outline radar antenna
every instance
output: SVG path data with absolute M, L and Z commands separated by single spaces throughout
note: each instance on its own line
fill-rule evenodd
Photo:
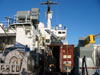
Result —
M 46 12 L 50 12 L 50 5 L 57 5 L 59 3 L 53 2 L 50 0 L 47 1 L 40 4 L 43 5 L 48 5 L 48 11 Z

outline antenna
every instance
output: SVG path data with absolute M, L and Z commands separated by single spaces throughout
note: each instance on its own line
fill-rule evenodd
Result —
M 10 24 L 10 20 L 13 20 L 13 18 L 7 16 L 4 18 L 6 18 L 8 22 L 8 27 Z
M 46 12 L 50 12 L 50 5 L 57 5 L 58 3 L 50 1 L 50 0 L 47 1 L 40 4 L 43 5 L 48 5 L 48 11 Z
M 100 33 L 95 35 L 94 34 L 95 38 L 98 38 L 100 35 Z
M 57 3 L 55 2 L 53 2 L 49 0 L 48 0 L 45 2 L 41 3 L 41 5 L 48 5 L 47 16 L 47 28 L 50 29 L 51 29 L 51 25 L 52 13 L 50 10 L 50 5 L 57 5 Z

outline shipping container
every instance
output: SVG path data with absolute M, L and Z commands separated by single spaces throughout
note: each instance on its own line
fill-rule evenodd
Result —
M 55 45 L 51 44 L 53 45 L 49 45 L 47 46 L 51 49 L 53 57 L 54 57 L 55 61 L 56 71 L 54 72 L 67 73 L 71 73 L 73 69 L 74 65 L 74 45 L 61 45 L 57 44 L 59 45 Z

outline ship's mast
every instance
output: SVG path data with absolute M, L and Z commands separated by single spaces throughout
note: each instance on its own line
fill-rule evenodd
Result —
M 48 5 L 47 14 L 47 28 L 50 29 L 51 29 L 51 24 L 52 14 L 50 5 L 56 5 L 58 3 L 54 2 L 53 2 L 49 0 L 46 2 L 42 3 L 42 5 Z

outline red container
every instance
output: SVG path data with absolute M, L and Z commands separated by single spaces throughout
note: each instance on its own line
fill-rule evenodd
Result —
M 72 45 L 62 45 L 60 48 L 60 71 L 63 72 L 71 72 L 72 68 L 73 70 L 74 64 L 74 46 Z
M 55 61 L 58 63 L 55 63 L 60 65 L 58 66 L 57 64 L 57 68 L 59 68 L 59 70 L 57 71 L 62 72 L 71 72 L 72 68 L 73 70 L 74 64 L 74 45 L 66 45 L 56 44 L 52 44 L 47 46 L 50 47 L 52 49 L 54 57 L 57 57 L 55 58 L 59 60 Z

